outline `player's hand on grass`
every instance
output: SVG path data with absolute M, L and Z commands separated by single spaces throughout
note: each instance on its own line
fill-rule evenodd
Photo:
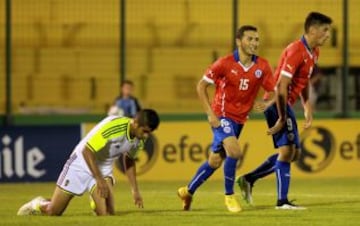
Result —
M 132 193 L 133 195 L 134 203 L 138 208 L 142 208 L 144 207 L 143 204 L 143 200 L 139 192 L 137 191 L 133 191 Z
M 286 121 L 283 119 L 279 118 L 273 127 L 269 128 L 267 132 L 268 135 L 272 135 L 275 134 L 281 130 L 284 126 Z

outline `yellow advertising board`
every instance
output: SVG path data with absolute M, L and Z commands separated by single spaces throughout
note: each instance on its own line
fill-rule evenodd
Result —
M 142 180 L 190 180 L 198 168 L 207 158 L 212 138 L 212 134 L 207 121 L 193 121 L 185 122 L 163 122 L 152 138 L 148 143 L 146 149 L 138 156 L 137 165 L 138 178 Z M 302 155 L 301 159 L 292 165 L 292 175 L 299 178 L 332 177 L 360 177 L 360 120 L 315 120 L 312 128 L 304 131 L 300 128 L 301 136 Z M 249 120 L 244 127 L 239 140 L 240 145 L 243 152 L 243 158 L 239 161 L 237 175 L 243 174 L 253 169 L 263 162 L 267 157 L 276 152 L 273 147 L 272 138 L 266 135 L 267 126 L 265 120 Z M 221 168 L 211 177 L 215 179 L 222 179 L 223 170 Z M 119 170 L 115 167 L 116 169 L 114 173 L 117 179 L 123 180 L 125 178 Z M 94 125 L 86 124 L 86 132 Z M 303 123 L 300 119 L 298 127 L 302 128 Z

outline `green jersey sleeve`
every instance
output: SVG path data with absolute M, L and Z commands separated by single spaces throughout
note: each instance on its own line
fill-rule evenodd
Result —
M 109 140 L 115 137 L 121 136 L 126 134 L 129 121 L 129 119 L 127 118 L 120 118 L 118 119 L 106 122 L 103 123 L 97 131 L 93 132 L 92 133 L 86 144 L 88 148 L 94 152 L 97 152 L 101 150 L 106 146 Z

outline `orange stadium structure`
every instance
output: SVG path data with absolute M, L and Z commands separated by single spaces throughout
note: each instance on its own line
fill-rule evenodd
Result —
M 118 93 L 120 74 L 120 1 L 112 0 L 104 4 L 102 0 L 54 1 L 44 1 L 28 0 L 20 4 L 12 3 L 12 106 L 15 113 L 37 112 L 78 113 L 105 113 L 107 107 Z M 137 84 L 136 94 L 144 106 L 156 108 L 161 112 L 191 113 L 202 112 L 195 92 L 195 84 L 201 76 L 205 69 L 216 57 L 231 51 L 232 29 L 232 0 L 222 2 L 203 0 L 190 1 L 182 0 L 175 0 L 168 2 L 161 0 L 134 0 L 126 2 L 126 76 Z M 292 40 L 302 34 L 303 30 L 302 20 L 309 11 L 316 10 L 321 11 L 331 16 L 334 22 L 334 35 L 322 50 L 319 65 L 323 67 L 337 68 L 342 65 L 342 54 L 343 36 L 341 0 L 336 0 L 329 4 L 327 0 L 310 1 L 296 0 L 287 5 L 282 1 L 271 1 L 270 7 L 267 0 L 260 0 L 255 3 L 251 1 L 239 1 L 238 11 L 239 17 L 238 24 L 253 24 L 259 28 L 261 40 L 260 55 L 268 59 L 272 65 L 275 65 L 282 49 Z M 356 10 L 360 8 L 359 1 L 349 0 L 349 46 L 349 62 L 352 67 L 360 67 L 360 21 L 355 18 Z M 4 42 L 0 42 L 0 86 L 4 87 L 5 83 Z M 0 94 L 0 113 L 4 113 L 5 96 Z M 0 39 L 5 40 L 5 26 L 0 26 Z M 0 10 L 0 19 L 4 25 L 4 10 Z

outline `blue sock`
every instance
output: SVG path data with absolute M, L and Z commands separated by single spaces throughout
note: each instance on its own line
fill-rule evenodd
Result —
M 230 157 L 226 157 L 224 164 L 224 170 L 225 188 L 225 195 L 229 195 L 234 194 L 234 188 L 233 190 L 235 177 L 236 167 L 238 159 L 235 159 Z
M 210 177 L 216 169 L 211 168 L 208 162 L 206 161 L 205 163 L 201 165 L 195 175 L 192 179 L 188 185 L 188 189 L 189 193 L 194 194 L 198 187 Z
M 275 168 L 275 164 L 277 160 L 278 154 L 275 154 L 271 156 L 257 168 L 253 171 L 249 173 L 244 175 L 244 176 L 246 180 L 247 181 L 252 184 L 256 182 L 255 181 L 268 175 L 274 172 Z
M 278 200 L 287 200 L 288 190 L 289 190 L 290 178 L 290 164 L 291 163 L 287 162 L 276 161 L 276 168 L 275 168 L 277 180 L 277 186 Z

